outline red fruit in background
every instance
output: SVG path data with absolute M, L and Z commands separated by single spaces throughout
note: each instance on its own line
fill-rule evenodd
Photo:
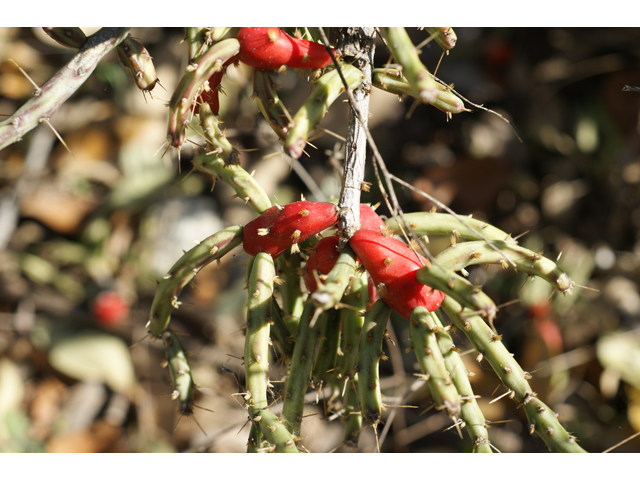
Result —
M 106 327 L 114 327 L 122 323 L 127 318 L 129 311 L 129 306 L 122 298 L 119 293 L 112 291 L 106 291 L 99 294 L 94 300 L 92 306 L 92 311 L 95 318 L 100 324 Z
M 337 221 L 337 207 L 331 203 L 307 201 L 301 201 L 283 206 L 274 206 L 264 212 L 257 218 L 243 227 L 243 249 L 249 254 L 254 256 L 261 252 L 269 253 L 275 258 L 288 248 L 334 225 Z
M 208 81 L 210 89 L 202 93 L 200 97 L 200 102 L 209 104 L 214 115 L 218 115 L 219 111 L 219 92 L 217 87 L 221 82 L 224 72 L 220 71 L 215 73 L 210 77 Z M 194 111 L 195 114 L 199 114 L 199 105 L 196 103 Z
M 339 242 L 339 236 L 333 236 L 321 239 L 316 244 L 313 251 L 307 261 L 304 274 L 303 279 L 308 290 L 313 293 L 318 287 L 314 273 L 315 269 L 319 274 L 324 275 L 329 273 L 334 266 L 338 258 L 339 254 L 337 249 Z
M 378 232 L 381 232 L 386 226 L 384 222 L 378 214 L 369 206 L 365 204 L 360 204 L 360 220 L 361 228 Z
M 257 28 L 249 27 L 241 27 L 237 38 L 240 44 L 239 60 L 252 67 L 259 69 L 270 70 L 279 68 L 289 62 L 293 49 L 292 38 L 279 28 L 275 27 L 261 27 Z
M 202 93 L 200 97 L 200 102 L 209 104 L 214 115 L 218 115 L 219 111 L 219 92 L 218 87 L 221 83 L 223 77 L 226 72 L 226 68 L 218 72 L 214 72 L 208 80 L 209 90 Z M 238 55 L 235 55 L 224 63 L 224 68 L 238 61 Z M 195 115 L 199 113 L 199 107 L 197 102 L 194 111 Z
M 332 63 L 332 59 L 324 45 L 304 39 L 290 37 L 292 44 L 292 53 L 291 58 L 286 65 L 292 68 L 307 69 L 317 69 L 326 67 Z
M 409 320 L 412 310 L 418 306 L 422 306 L 433 312 L 438 308 L 444 298 L 444 294 L 418 282 L 415 277 L 418 269 L 422 266 L 415 254 L 408 246 L 399 240 L 369 230 L 359 229 L 350 240 L 351 247 L 373 279 L 376 286 L 384 283 L 384 288 L 379 292 L 382 299 L 405 319 Z

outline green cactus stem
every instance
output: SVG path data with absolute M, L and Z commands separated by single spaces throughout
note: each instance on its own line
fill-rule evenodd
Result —
M 356 265 L 356 257 L 350 247 L 345 247 L 340 253 L 335 265 L 328 275 L 324 283 L 310 296 L 310 300 L 316 308 L 325 311 L 334 307 L 339 303 L 351 281 L 355 277 Z
M 195 58 L 202 54 L 207 44 L 207 27 L 185 27 L 185 38 L 188 48 L 189 63 L 192 63 Z
M 232 27 L 186 27 L 185 32 L 185 38 L 187 42 L 189 51 L 189 62 L 192 63 L 193 59 L 201 55 L 208 46 L 221 40 Z
M 281 142 L 285 141 L 290 128 L 292 119 L 288 111 L 277 94 L 277 90 L 279 87 L 275 84 L 267 71 L 254 69 L 253 74 L 253 92 L 251 97 L 255 100 L 260 111 L 276 135 L 280 138 Z
M 383 35 L 387 42 L 387 46 L 395 58 L 397 63 L 402 65 L 404 75 L 411 86 L 414 96 L 424 102 L 432 104 L 436 102 L 438 89 L 437 84 L 421 61 L 417 50 L 406 31 L 403 27 L 386 27 L 381 29 Z
M 479 231 L 487 240 L 494 241 L 503 241 L 509 244 L 516 244 L 517 242 L 512 239 L 510 235 L 495 227 L 489 224 L 467 216 L 462 217 L 469 227 L 466 226 L 450 214 L 425 212 L 417 212 L 404 215 L 407 223 L 418 236 L 431 235 L 438 235 L 453 236 L 465 240 L 483 240 L 478 234 Z M 391 218 L 385 221 L 386 225 L 392 230 L 394 234 L 403 234 L 400 225 L 400 219 Z
M 380 299 L 370 307 L 365 316 L 364 323 L 360 336 L 359 349 L 358 382 L 358 390 L 362 413 L 366 421 L 375 428 L 380 423 L 383 406 L 381 397 L 379 371 L 379 362 L 384 355 L 382 350 L 384 335 L 387 323 L 392 310 Z
M 254 424 L 259 424 L 262 434 L 269 443 L 275 446 L 275 451 L 282 451 L 297 452 L 293 439 L 274 414 L 268 410 L 267 389 L 269 385 L 269 354 L 270 324 L 269 320 L 272 316 L 272 306 L 275 272 L 274 262 L 270 254 L 260 253 L 253 260 L 248 283 L 249 298 L 247 310 L 246 334 L 244 352 L 244 361 L 246 381 L 246 390 L 245 399 L 250 418 Z
M 445 410 L 447 414 L 455 423 L 460 415 L 461 404 L 458 392 L 446 367 L 436 334 L 444 329 L 440 328 L 428 310 L 423 307 L 416 307 L 411 314 L 410 323 L 410 331 L 411 345 L 423 375 L 422 379 L 426 381 L 433 398 L 439 409 Z
M 446 297 L 443 302 L 442 307 L 449 318 L 469 339 L 475 348 L 489 363 L 519 406 L 523 406 L 531 429 L 530 433 L 536 430 L 544 442 L 553 452 L 586 452 L 578 444 L 576 438 L 568 433 L 560 423 L 552 410 L 537 398 L 537 394 L 532 390 L 527 380 L 528 376 L 502 343 L 500 337 L 494 333 L 478 315 L 461 316 L 463 307 L 451 297 Z
M 207 27 L 207 34 L 210 41 L 215 43 L 219 41 L 230 31 L 232 27 Z
M 42 123 L 48 122 L 62 104 L 88 79 L 100 60 L 123 40 L 129 29 L 125 28 L 103 28 L 86 39 L 82 47 L 69 63 L 62 68 L 47 82 L 38 90 L 37 94 L 28 101 L 8 118 L 0 123 L 0 150 L 13 143 L 18 141 L 28 132 Z
M 125 40 L 118 45 L 117 50 L 118 59 L 130 78 L 135 82 L 138 88 L 143 91 L 152 91 L 158 81 L 156 71 L 151 56 L 143 45 L 131 36 L 127 36 Z
M 340 317 L 338 313 L 334 310 L 330 310 L 324 320 L 324 325 L 318 326 L 323 335 L 320 340 L 316 360 L 312 372 L 312 376 L 316 389 L 320 390 L 326 385 L 332 385 L 332 390 L 327 403 L 331 405 L 333 399 L 341 394 L 341 389 L 338 385 L 337 379 L 338 371 L 336 367 L 341 338 Z
M 347 382 L 355 377 L 355 369 L 358 362 L 358 348 L 361 330 L 364 323 L 364 316 L 369 298 L 368 297 L 368 287 L 367 274 L 356 273 L 356 277 L 352 279 L 349 291 L 343 299 L 343 303 L 351 307 L 340 309 L 340 313 L 342 328 L 342 333 L 341 350 L 343 354 L 340 358 L 340 376 L 344 382 Z
M 193 160 L 193 165 L 198 170 L 210 174 L 215 180 L 220 179 L 234 189 L 238 197 L 253 208 L 257 213 L 261 213 L 273 206 L 267 195 L 255 179 L 243 168 L 239 165 L 231 165 L 226 163 L 223 158 L 215 155 L 199 154 Z
M 191 370 L 182 344 L 176 334 L 170 330 L 167 330 L 162 333 L 162 338 L 166 351 L 167 361 L 174 388 L 172 396 L 178 402 L 179 410 L 182 415 L 189 416 L 193 414 L 193 410 L 194 404 L 193 400 L 194 384 L 191 374 Z
M 424 27 L 427 32 L 445 52 L 447 52 L 455 47 L 457 40 L 457 36 L 454 31 L 452 27 Z
M 262 431 L 258 422 L 251 422 L 249 437 L 247 443 L 247 453 L 259 453 L 261 449 L 266 448 L 269 446 L 268 442 L 262 440 Z
M 265 438 L 272 446 L 268 451 L 273 451 L 276 453 L 299 453 L 292 435 L 287 429 L 283 423 L 283 419 L 278 417 L 270 411 L 265 409 L 260 411 L 253 419 L 254 422 L 258 422 Z
M 197 97 L 206 81 L 210 78 L 213 73 L 221 71 L 224 64 L 238 54 L 240 46 L 236 38 L 230 38 L 217 43 L 209 48 L 201 55 L 193 59 L 185 71 L 176 88 L 169 102 L 168 138 L 170 145 L 180 148 L 184 141 L 186 133 L 186 127 Z
M 386 68 L 374 69 L 372 81 L 372 85 L 380 89 L 396 95 L 407 95 L 414 96 L 413 90 L 410 84 L 403 76 L 401 70 Z M 455 114 L 468 111 L 465 107 L 463 101 L 457 96 L 446 86 L 436 82 L 435 101 L 429 104 L 448 114 Z
M 199 106 L 199 111 L 200 123 L 204 134 L 208 144 L 208 154 L 222 158 L 226 164 L 239 164 L 239 152 L 236 147 L 231 144 L 224 133 L 220 128 L 220 121 L 213 113 L 209 104 L 204 103 Z
M 271 316 L 268 320 L 271 326 L 270 333 L 270 337 L 279 354 L 287 359 L 291 358 L 293 354 L 294 342 L 292 337 L 287 329 L 287 325 L 284 319 L 284 315 L 282 311 L 274 297 L 271 298 Z
M 214 260 L 218 260 L 234 248 L 242 243 L 242 226 L 233 226 L 225 229 L 209 237 L 187 252 L 176 262 L 165 276 L 159 283 L 150 311 L 150 317 L 147 327 L 152 336 L 158 337 L 168 328 L 172 312 L 180 305 L 178 298 L 183 288 L 191 282 L 200 269 Z
M 344 446 L 355 450 L 358 446 L 359 436 L 362 429 L 362 414 L 360 410 L 360 399 L 358 391 L 358 379 L 357 374 L 348 383 L 344 398 L 344 420 L 345 424 L 344 433 Z
M 431 318 L 435 326 L 437 341 L 443 356 L 446 369 L 449 373 L 461 400 L 461 406 L 460 417 L 464 422 L 468 432 L 474 444 L 473 451 L 477 453 L 492 453 L 485 418 L 478 404 L 469 380 L 469 373 L 456 348 L 450 335 L 444 327 L 437 312 L 431 312 Z
M 502 255 L 494 250 L 483 241 L 461 243 L 444 250 L 435 258 L 437 262 L 454 271 L 458 271 L 470 265 L 485 264 L 498 264 L 507 269 L 509 264 L 505 261 L 504 255 L 515 264 L 517 270 L 532 276 L 539 276 L 563 293 L 570 293 L 574 283 L 565 272 L 560 269 L 555 262 L 537 253 L 514 244 L 509 244 L 504 242 L 494 241 L 493 244 L 498 247 Z
M 317 345 L 319 341 L 319 326 L 322 322 L 316 321 L 314 327 L 309 326 L 314 315 L 315 307 L 308 302 L 305 307 L 300 320 L 300 325 L 286 382 L 282 414 L 285 420 L 285 427 L 296 437 L 300 435 L 304 405 L 304 400 L 311 375 Z M 328 316 L 333 312 L 325 312 L 320 315 Z
M 44 32 L 51 38 L 59 44 L 66 47 L 76 49 L 80 49 L 86 40 L 86 36 L 82 30 L 78 27 L 43 27 Z
M 304 307 L 299 272 L 301 265 L 301 256 L 298 254 L 291 254 L 290 250 L 287 250 L 277 258 L 278 276 L 281 282 L 277 287 L 282 303 L 283 319 L 290 336 L 296 334 L 297 332 L 301 314 Z
M 424 266 L 417 270 L 416 275 L 416 280 L 420 282 L 444 293 L 454 298 L 463 305 L 472 311 L 477 312 L 486 318 L 492 326 L 497 310 L 495 304 L 482 290 L 480 286 L 474 285 L 451 270 L 444 267 L 438 264 L 433 263 Z
M 274 262 L 270 254 L 259 253 L 253 261 L 248 283 L 249 300 L 247 310 L 246 335 L 244 353 L 244 361 L 247 392 L 245 398 L 251 418 L 260 410 L 267 408 L 267 386 L 269 382 L 269 348 L 270 326 L 268 319 L 271 315 L 271 303 L 275 274 Z
M 311 131 L 319 124 L 331 105 L 344 90 L 338 71 L 334 70 L 323 75 L 318 79 L 314 88 L 308 98 L 295 115 L 293 119 L 293 125 L 290 129 L 284 145 L 285 152 L 296 160 L 301 157 Z M 362 72 L 351 65 L 341 64 L 340 67 L 350 90 L 358 87 L 362 81 Z

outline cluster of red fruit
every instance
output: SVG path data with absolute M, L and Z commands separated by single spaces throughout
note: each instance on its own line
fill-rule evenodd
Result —
M 350 239 L 349 244 L 363 266 L 368 271 L 382 299 L 392 308 L 408 321 L 414 307 L 423 306 L 432 312 L 443 302 L 444 294 L 416 281 L 416 272 L 422 265 L 415 252 L 399 239 L 383 234 L 386 228 L 384 222 L 368 205 L 360 204 L 360 228 Z M 331 203 L 307 201 L 302 201 L 283 206 L 273 206 L 243 228 L 243 245 L 246 252 L 254 256 L 261 252 L 269 253 L 275 258 L 289 248 L 297 250 L 297 244 L 337 223 L 337 207 Z M 334 266 L 338 257 L 338 236 L 330 236 L 318 241 L 307 262 L 304 282 L 311 293 L 318 288 L 317 276 L 328 274 Z M 421 257 L 424 263 L 428 264 L 427 260 Z
M 225 62 L 225 67 L 239 60 L 245 64 L 260 70 L 273 70 L 286 66 L 290 68 L 305 69 L 319 69 L 328 66 L 332 61 L 331 57 L 323 45 L 304 39 L 292 37 L 278 27 L 241 27 L 237 38 L 240 45 L 240 53 Z M 220 85 L 223 75 L 223 71 L 213 73 L 208 82 L 210 89 L 202 94 L 202 101 L 210 105 L 213 113 L 217 115 L 219 110 L 218 86 Z

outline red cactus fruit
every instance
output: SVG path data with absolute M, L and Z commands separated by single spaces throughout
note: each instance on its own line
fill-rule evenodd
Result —
M 417 270 L 422 266 L 415 254 L 408 246 L 399 240 L 365 229 L 359 229 L 350 240 L 351 247 L 373 279 L 381 297 L 386 303 L 408 321 L 412 311 L 416 306 L 423 306 L 430 311 L 436 310 L 444 298 L 444 294 L 418 282 L 415 277 Z
M 293 50 L 293 46 L 290 36 L 280 29 L 276 27 L 241 27 L 237 38 L 240 44 L 239 60 L 244 63 L 258 69 L 270 70 L 279 68 L 289 62 Z
M 117 326 L 123 322 L 127 318 L 129 311 L 128 305 L 116 291 L 106 291 L 99 294 L 94 300 L 92 304 L 92 312 L 96 320 L 102 325 L 109 328 Z
M 316 244 L 313 251 L 307 261 L 303 277 L 306 287 L 312 294 L 318 287 L 314 270 L 320 275 L 325 275 L 329 273 L 334 266 L 338 258 L 339 254 L 337 249 L 339 242 L 339 236 L 334 236 L 321 239 Z
M 323 68 L 331 64 L 332 60 L 330 55 L 326 49 L 322 44 L 303 39 L 294 38 L 290 37 L 292 44 L 292 55 L 287 65 L 292 68 L 307 69 L 316 69 Z
M 365 204 L 360 204 L 360 220 L 361 228 L 378 232 L 380 232 L 387 227 L 384 222 L 376 212 L 369 206 Z
M 243 247 L 246 252 L 254 256 L 261 252 L 269 253 L 275 258 L 290 246 L 294 252 L 298 243 L 334 225 L 337 221 L 337 207 L 331 203 L 307 201 L 301 201 L 283 206 L 274 206 L 264 212 L 257 218 L 246 225 L 243 229 Z
M 323 45 L 312 41 L 292 37 L 282 30 L 276 27 L 242 27 L 237 38 L 240 43 L 239 59 L 244 63 L 257 69 L 270 70 L 279 68 L 284 65 L 291 68 L 308 69 L 317 69 L 327 67 L 332 61 L 331 57 Z

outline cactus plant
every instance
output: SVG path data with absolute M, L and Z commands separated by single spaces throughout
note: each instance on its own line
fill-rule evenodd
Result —
M 446 213 L 401 212 L 390 176 L 366 126 L 366 99 L 373 85 L 394 95 L 409 95 L 450 115 L 467 112 L 462 99 L 432 77 L 405 29 L 397 27 L 380 29 L 396 66 L 373 70 L 373 65 L 357 66 L 347 45 L 324 45 L 324 32 L 315 40 L 295 38 L 277 27 L 205 30 L 194 27 L 186 30 L 190 61 L 170 98 L 166 135 L 170 146 L 181 150 L 191 129 L 202 133 L 207 145 L 191 160 L 195 169 L 225 183 L 259 215 L 254 220 L 216 232 L 185 253 L 159 282 L 146 326 L 152 338 L 163 340 L 181 414 L 192 414 L 194 381 L 182 345 L 170 323 L 183 289 L 209 262 L 218 261 L 241 244 L 249 263 L 242 394 L 250 428 L 247 451 L 299 452 L 305 449 L 304 412 L 309 390 L 328 391 L 327 407 L 345 420 L 344 445 L 356 450 L 361 430 L 372 427 L 378 432 L 387 407 L 381 392 L 380 363 L 388 358 L 383 351 L 387 326 L 393 310 L 408 323 L 410 343 L 437 408 L 445 412 L 457 426 L 465 423 L 475 452 L 491 452 L 488 427 L 449 331 L 452 324 L 467 337 L 523 409 L 531 427 L 552 451 L 583 451 L 575 437 L 568 432 L 528 384 L 525 371 L 507 351 L 493 323 L 499 309 L 481 287 L 473 284 L 460 273 L 470 265 L 502 265 L 544 279 L 562 294 L 570 293 L 574 283 L 553 261 L 518 245 L 507 233 L 487 223 Z M 216 94 L 225 69 L 236 60 L 255 70 L 251 73 L 252 99 L 280 140 L 285 153 L 297 162 L 332 104 L 344 93 L 351 105 L 351 121 L 365 130 L 375 158 L 372 166 L 381 176 L 378 188 L 392 215 L 385 221 L 359 200 L 360 191 L 369 188 L 362 180 L 352 180 L 352 194 L 342 196 L 338 204 L 305 200 L 281 205 L 273 203 L 258 181 L 242 167 L 242 152 L 225 137 Z M 158 81 L 147 49 L 120 30 L 111 31 L 103 45 L 70 29 L 47 29 L 47 33 L 66 46 L 80 49 L 78 63 L 87 49 L 101 47 L 100 55 L 117 46 L 121 63 L 141 90 L 150 91 Z M 70 91 L 79 80 L 68 81 L 63 72 L 43 87 L 42 93 L 0 125 L 0 148 L 9 144 L 56 110 L 71 93 L 57 91 L 63 82 Z M 280 99 L 269 71 L 283 67 L 320 70 L 311 83 L 308 98 L 292 116 Z M 363 170 L 365 150 L 349 131 L 346 171 Z M 446 52 L 454 48 L 456 36 L 450 27 L 426 29 Z M 453 245 L 434 256 L 425 247 L 424 236 L 451 235 Z M 285 364 L 282 378 L 273 378 L 271 344 Z M 278 403 L 269 401 L 275 380 L 283 380 Z M 371 286 L 377 288 L 380 299 L 367 308 Z M 337 224 L 337 230 L 313 244 L 310 240 Z M 353 212 L 351 219 L 345 220 L 345 211 Z M 299 288 L 303 278 L 308 292 Z M 441 310 L 451 322 L 447 327 Z

